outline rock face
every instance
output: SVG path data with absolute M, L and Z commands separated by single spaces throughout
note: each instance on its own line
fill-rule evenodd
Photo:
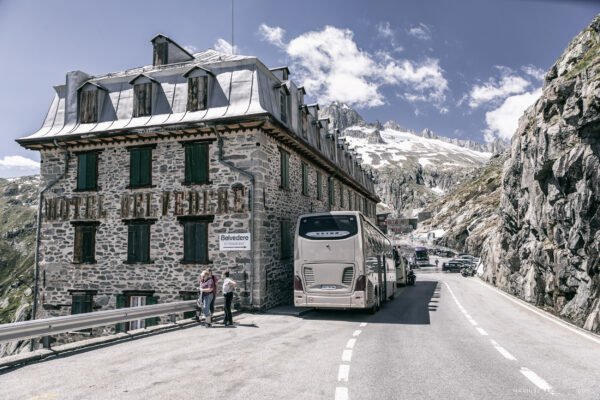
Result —
M 456 189 L 435 202 L 424 210 L 432 213 L 432 219 L 423 222 L 421 230 L 425 232 L 433 229 L 445 231 L 443 236 L 435 240 L 436 244 L 479 256 L 484 242 L 491 232 L 495 230 L 499 220 L 498 207 L 500 202 L 503 164 L 507 161 L 509 153 L 501 153 L 493 156 L 486 165 L 474 171 L 467 176 L 464 183 Z
M 0 323 L 6 323 L 24 321 L 30 318 L 32 295 L 35 233 L 38 189 L 40 182 L 39 176 L 8 179 L 0 179 Z M 17 353 L 26 346 L 27 342 L 21 343 L 14 342 L 0 345 L 0 356 Z
M 512 139 L 510 158 L 504 168 L 498 226 L 485 242 L 482 256 L 486 267 L 484 278 L 504 290 L 539 306 L 551 310 L 574 323 L 592 331 L 600 332 L 600 15 L 571 42 L 564 53 L 546 75 L 541 98 L 521 116 L 518 129 Z
M 464 141 L 442 137 L 427 129 L 419 134 L 403 127 L 394 121 L 368 123 L 354 110 L 342 103 L 335 102 L 321 109 L 321 116 L 330 118 L 331 124 L 335 129 L 339 129 L 345 141 L 360 154 L 364 164 L 377 174 L 377 192 L 392 213 L 396 215 L 410 215 L 427 206 L 442 195 L 454 189 L 475 168 L 482 166 L 491 155 L 494 144 L 482 144 L 471 141 Z M 497 148 L 502 150 L 502 145 L 507 146 L 504 142 L 498 142 Z

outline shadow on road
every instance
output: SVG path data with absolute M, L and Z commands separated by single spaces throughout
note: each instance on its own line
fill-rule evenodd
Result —
M 440 293 L 440 286 L 438 281 L 417 281 L 414 286 L 408 286 L 398 295 L 393 300 L 389 301 L 381 308 L 379 312 L 368 319 L 369 323 L 422 325 L 430 324 L 430 312 L 436 312 L 439 303 Z M 299 317 L 306 320 L 324 320 L 358 322 L 365 321 L 365 316 L 370 315 L 364 310 L 329 310 L 317 309 Z

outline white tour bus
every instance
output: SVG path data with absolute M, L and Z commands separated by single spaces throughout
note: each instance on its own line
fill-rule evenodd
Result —
M 396 283 L 396 270 L 391 242 L 378 228 L 364 217 L 360 212 L 352 211 L 345 212 L 337 211 L 332 212 L 301 215 L 298 220 L 295 239 L 294 278 L 294 305 L 300 307 L 331 308 L 351 308 L 368 309 L 372 312 L 377 311 L 382 303 L 393 296 Z

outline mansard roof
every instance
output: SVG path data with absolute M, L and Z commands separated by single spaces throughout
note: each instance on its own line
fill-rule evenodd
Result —
M 156 65 L 148 65 L 132 69 L 92 76 L 80 71 L 67 72 L 65 84 L 55 86 L 56 93 L 41 128 L 29 136 L 16 140 L 22 146 L 33 149 L 53 146 L 54 139 L 64 143 L 79 143 L 108 141 L 121 137 L 130 139 L 154 132 L 167 133 L 203 129 L 216 125 L 241 126 L 257 126 L 256 121 L 262 121 L 265 129 L 278 132 L 277 136 L 287 142 L 286 136 L 299 145 L 305 146 L 325 163 L 339 164 L 337 152 L 330 154 L 330 146 L 321 146 L 321 141 L 327 137 L 330 121 L 318 118 L 318 104 L 302 104 L 305 90 L 290 80 L 280 79 L 288 74 L 287 66 L 271 70 L 255 57 L 228 54 L 208 49 L 193 55 L 193 60 Z M 188 80 L 186 76 L 198 69 L 209 73 L 207 109 L 187 112 Z M 99 98 L 97 123 L 81 123 L 79 119 L 78 101 L 79 91 L 87 85 L 93 85 L 104 90 L 105 94 Z M 134 89 L 133 82 L 143 77 L 147 78 L 155 83 L 156 90 L 152 90 L 152 115 L 133 118 Z M 362 173 L 349 173 L 349 177 L 375 196 L 373 183 Z M 283 121 L 280 103 L 282 90 L 288 95 L 288 110 Z M 311 110 L 304 118 L 299 110 L 304 106 Z M 307 121 L 308 125 L 304 125 L 303 118 Z

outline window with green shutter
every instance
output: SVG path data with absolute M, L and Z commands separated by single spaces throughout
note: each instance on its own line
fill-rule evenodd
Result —
M 187 111 L 195 111 L 204 110 L 207 108 L 208 78 L 207 76 L 203 76 L 199 77 L 194 77 L 188 78 L 188 96 Z
M 348 209 L 351 210 L 352 210 L 352 193 L 349 189 L 348 191 Z
M 334 183 L 332 178 L 328 178 L 328 189 L 329 203 L 332 207 L 335 201 L 334 190 Z
M 192 143 L 185 145 L 185 179 L 184 184 L 204 184 L 209 183 L 209 174 L 208 172 L 209 168 L 208 143 Z
M 145 319 L 145 327 L 155 326 L 158 325 L 159 317 L 151 317 L 153 318 L 149 318 Z M 153 305 L 158 304 L 158 297 L 156 296 L 146 296 L 146 305 Z
M 78 153 L 77 181 L 77 190 L 83 191 L 88 190 L 97 190 L 97 167 L 98 155 L 96 152 Z
M 150 230 L 151 222 L 141 222 L 135 221 L 128 224 L 128 252 L 127 263 L 146 263 L 150 262 L 149 252 L 150 254 Z
M 186 217 L 180 219 L 183 226 L 184 233 L 183 237 L 184 241 L 184 255 L 182 263 L 194 263 L 205 264 L 209 263 L 208 252 L 208 225 L 213 219 L 199 218 L 184 218 Z
M 72 293 L 72 301 L 71 314 L 79 314 L 92 312 L 92 295 L 84 292 L 82 293 Z
M 317 198 L 318 200 L 322 200 L 322 174 L 319 172 L 317 172 Z
M 95 256 L 95 244 L 96 228 L 99 222 L 81 223 L 78 222 L 75 226 L 73 258 L 73 263 L 96 263 Z
M 302 163 L 302 193 L 303 195 L 307 195 L 309 194 L 308 177 L 308 165 L 304 163 Z
M 286 259 L 291 257 L 291 243 L 290 224 L 290 220 L 281 220 L 280 223 L 281 247 L 281 259 Z
M 340 207 L 343 208 L 344 206 L 344 191 L 342 183 L 340 182 L 339 186 L 340 200 Z
M 130 149 L 130 187 L 144 187 L 151 186 L 151 170 L 152 148 L 139 148 L 137 149 Z
M 280 182 L 281 188 L 288 189 L 290 188 L 289 179 L 289 158 L 290 154 L 284 150 L 280 149 L 280 172 L 281 178 Z

